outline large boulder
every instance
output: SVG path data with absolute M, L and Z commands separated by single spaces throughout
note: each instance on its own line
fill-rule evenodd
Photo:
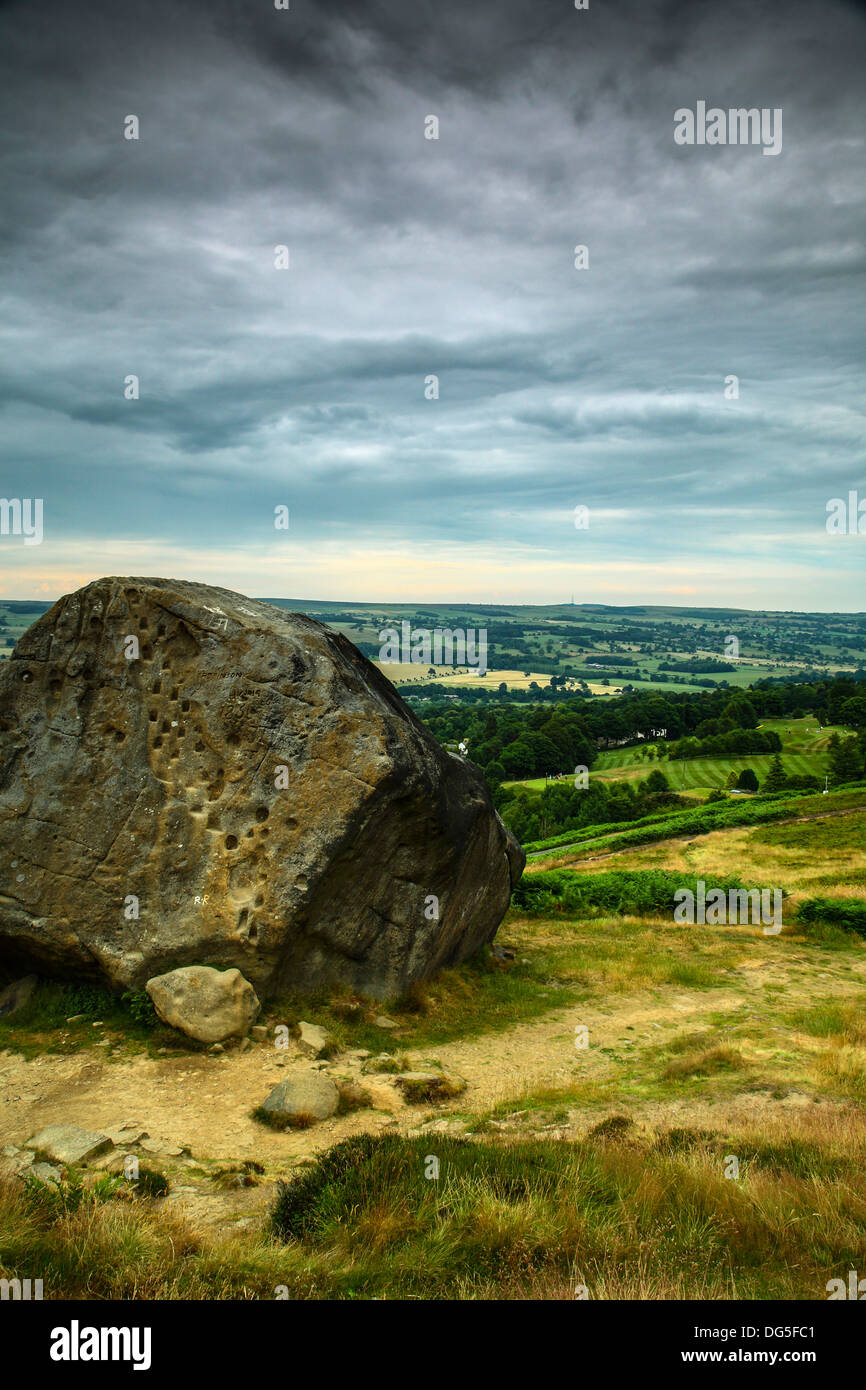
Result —
M 254 990 L 237 969 L 221 970 L 206 966 L 180 967 L 179 969 L 149 979 L 145 987 L 159 1019 L 198 1041 L 211 1043 L 220 1042 L 233 1037 L 245 1037 L 261 1009 Z
M 525 859 L 493 808 L 482 776 L 472 765 L 440 748 L 380 672 L 345 639 L 307 617 L 205 585 L 172 580 L 107 578 L 61 599 L 27 631 L 0 670 L 0 953 L 16 966 L 137 990 L 156 975 L 193 963 L 239 969 L 261 995 L 340 982 L 381 998 L 470 955 L 493 938 Z

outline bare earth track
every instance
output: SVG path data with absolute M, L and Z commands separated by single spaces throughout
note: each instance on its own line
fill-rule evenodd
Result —
M 723 987 L 691 990 L 676 985 L 659 986 L 559 1008 L 506 1031 L 476 1035 L 410 1054 L 414 1064 L 435 1061 L 466 1079 L 468 1089 L 459 1099 L 433 1109 L 407 1105 L 388 1075 L 363 1076 L 375 1107 L 327 1121 L 305 1131 L 273 1132 L 251 1119 L 250 1111 L 289 1070 L 312 1065 L 308 1060 L 264 1044 L 218 1056 L 204 1054 L 108 1056 L 100 1044 L 73 1055 L 48 1053 L 30 1060 L 10 1051 L 0 1054 L 0 1164 L 5 1146 L 18 1146 L 47 1124 L 65 1123 L 100 1131 L 136 1124 L 150 1136 L 137 1153 L 171 1176 L 171 1203 L 183 1205 L 203 1225 L 252 1220 L 272 1194 L 274 1180 L 339 1140 L 361 1132 L 463 1132 L 486 1116 L 488 1129 L 577 1138 L 606 1113 L 623 1113 L 650 1127 L 706 1123 L 710 1113 L 714 1126 L 789 1115 L 855 1116 L 856 1107 L 843 1100 L 801 1090 L 750 1085 L 747 1079 L 710 1102 L 690 1093 L 668 1099 L 629 1093 L 628 1076 L 648 1062 L 655 1051 L 681 1034 L 712 1033 L 720 1014 L 727 1016 L 726 1034 L 734 1039 L 764 1017 L 768 988 L 782 992 L 788 1009 L 809 1008 L 818 992 L 839 1002 L 863 1000 L 866 957 L 825 955 L 820 971 L 795 939 L 761 938 L 758 929 L 743 928 L 756 938 Z M 526 1094 L 613 1082 L 608 1108 L 573 1107 L 554 1119 L 520 1105 Z M 254 1159 L 267 1171 L 260 1186 L 227 1192 L 213 1186 L 214 1167 Z M 346 1053 L 323 1065 L 333 1074 L 360 1077 L 361 1059 Z M 805 1057 L 818 1046 L 815 1039 L 785 1028 L 784 1046 Z M 588 1028 L 589 1049 L 575 1049 L 575 1027 Z

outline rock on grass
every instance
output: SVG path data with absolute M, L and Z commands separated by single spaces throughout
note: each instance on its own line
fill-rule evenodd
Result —
M 245 1037 L 260 1010 L 259 1001 L 253 988 L 237 969 L 220 970 L 207 966 L 187 966 L 151 978 L 145 986 L 160 1020 L 198 1041 L 206 1043 L 221 1043 L 232 1037 Z
M 456 1097 L 465 1091 L 466 1083 L 461 1077 L 440 1072 L 426 1072 L 416 1071 L 403 1073 L 395 1078 L 395 1082 L 409 1104 L 430 1103 Z
M 309 1117 L 313 1122 L 329 1118 L 336 1113 L 339 1103 L 339 1093 L 334 1081 L 318 1072 L 310 1071 L 296 1074 L 278 1083 L 255 1113 L 256 1117 L 275 1128 L 305 1127 L 304 1121 Z
M 28 1141 L 26 1147 L 35 1151 L 50 1161 L 64 1165 L 84 1163 L 112 1149 L 112 1141 L 105 1134 L 88 1131 L 73 1125 L 54 1125 L 43 1129 Z

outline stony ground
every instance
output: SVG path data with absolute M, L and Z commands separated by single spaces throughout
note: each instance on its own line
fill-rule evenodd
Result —
M 375 1072 L 376 1061 L 362 1051 L 346 1052 L 329 1061 L 310 1061 L 293 1045 L 281 1053 L 268 1040 L 223 1053 L 115 1054 L 94 1026 L 94 1045 L 72 1054 L 48 1053 L 28 1059 L 10 1050 L 0 1053 L 0 1170 L 15 1171 L 33 1156 L 20 1151 L 30 1137 L 51 1124 L 72 1124 L 103 1133 L 125 1129 L 143 1137 L 121 1143 L 91 1166 L 116 1168 L 128 1151 L 167 1174 L 172 1185 L 168 1203 L 185 1207 L 202 1227 L 252 1222 L 271 1199 L 275 1181 L 320 1150 L 358 1132 L 475 1133 L 478 1127 L 553 1137 L 578 1136 L 607 1113 L 619 1112 L 650 1126 L 762 1123 L 862 1123 L 862 1109 L 849 1094 L 802 1082 L 825 1041 L 770 1022 L 768 1001 L 783 998 L 787 1009 L 812 1006 L 817 995 L 859 1005 L 865 996 L 866 956 L 824 954 L 817 962 L 807 946 L 763 939 L 728 972 L 729 985 L 695 991 L 666 985 L 562 1007 L 505 1031 L 469 1036 L 422 1051 L 401 1044 L 401 1029 L 393 1030 L 392 1053 L 409 1056 L 411 1067 L 439 1067 L 467 1082 L 463 1095 L 435 1106 L 406 1104 L 393 1075 Z M 252 1119 L 251 1111 L 280 1079 L 311 1067 L 364 1084 L 373 1106 L 321 1122 L 309 1129 L 275 1132 Z M 726 1041 L 748 1040 L 750 1067 L 744 1075 L 727 1078 L 724 1085 L 657 1094 L 639 1079 L 658 1072 L 658 1049 L 684 1035 L 715 1037 L 723 1018 Z M 543 1106 L 537 1095 L 593 1089 L 612 1098 L 606 1109 L 579 1103 Z M 218 1175 L 253 1159 L 266 1170 L 247 1187 L 242 1173 Z M 575 1048 L 575 1028 L 588 1028 L 589 1048 Z

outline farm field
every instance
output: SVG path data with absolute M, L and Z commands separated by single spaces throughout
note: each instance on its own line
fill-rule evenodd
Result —
M 651 765 L 660 768 L 668 779 L 672 790 L 699 793 L 723 788 L 730 773 L 751 767 L 761 782 L 769 770 L 773 754 L 751 754 L 728 758 L 700 758 L 675 762 L 663 761 Z M 827 756 L 819 753 L 790 753 L 783 751 L 782 758 L 786 772 L 790 775 L 825 775 Z M 617 766 L 593 768 L 592 774 L 605 781 L 644 777 L 651 768 L 647 763 L 637 766 L 633 764 L 623 768 Z
M 866 665 L 866 614 L 769 613 L 732 609 L 698 609 L 633 606 L 619 608 L 588 604 L 536 606 L 490 604 L 440 605 L 384 604 L 270 598 L 264 600 L 286 610 L 304 612 L 345 635 L 378 665 L 381 630 L 408 622 L 413 628 L 486 630 L 489 671 L 483 679 L 470 670 L 438 667 L 434 676 L 402 666 L 382 666 L 389 679 L 406 687 L 436 680 L 471 698 L 473 688 L 493 689 L 504 680 L 512 690 L 526 690 L 534 679 L 543 689 L 554 675 L 572 680 L 594 696 L 609 695 L 627 684 L 638 690 L 689 692 L 721 684 L 740 689 L 759 679 L 808 672 L 850 672 Z M 0 659 L 4 658 L 32 621 L 50 604 L 0 598 Z M 738 638 L 740 655 L 735 661 L 723 656 L 730 635 Z
M 736 757 L 690 759 L 672 762 L 667 759 L 647 756 L 650 747 L 663 748 L 664 744 L 638 745 L 600 752 L 590 772 L 590 777 L 606 782 L 643 780 L 653 769 L 662 770 L 673 790 L 684 794 L 705 795 L 714 790 L 723 788 L 730 773 L 751 767 L 761 783 L 769 769 L 773 754 L 746 754 Z M 786 773 L 793 776 L 808 775 L 823 778 L 828 771 L 829 761 L 827 750 L 833 732 L 843 737 L 853 732 L 840 726 L 817 727 L 814 717 L 808 716 L 799 720 L 764 720 L 759 728 L 777 732 L 783 744 L 781 756 Z M 534 778 L 506 784 L 520 786 L 531 791 L 544 791 L 545 778 Z
M 549 684 L 551 674 L 513 669 L 488 670 L 484 676 L 479 676 L 474 668 L 441 666 L 433 667 L 375 662 L 377 666 L 390 681 L 398 687 L 435 682 L 454 687 L 469 686 L 495 690 L 504 681 L 510 690 L 528 690 L 533 683 L 542 688 Z M 600 682 L 587 682 L 592 694 L 613 695 L 621 693 L 619 687 L 603 687 Z

